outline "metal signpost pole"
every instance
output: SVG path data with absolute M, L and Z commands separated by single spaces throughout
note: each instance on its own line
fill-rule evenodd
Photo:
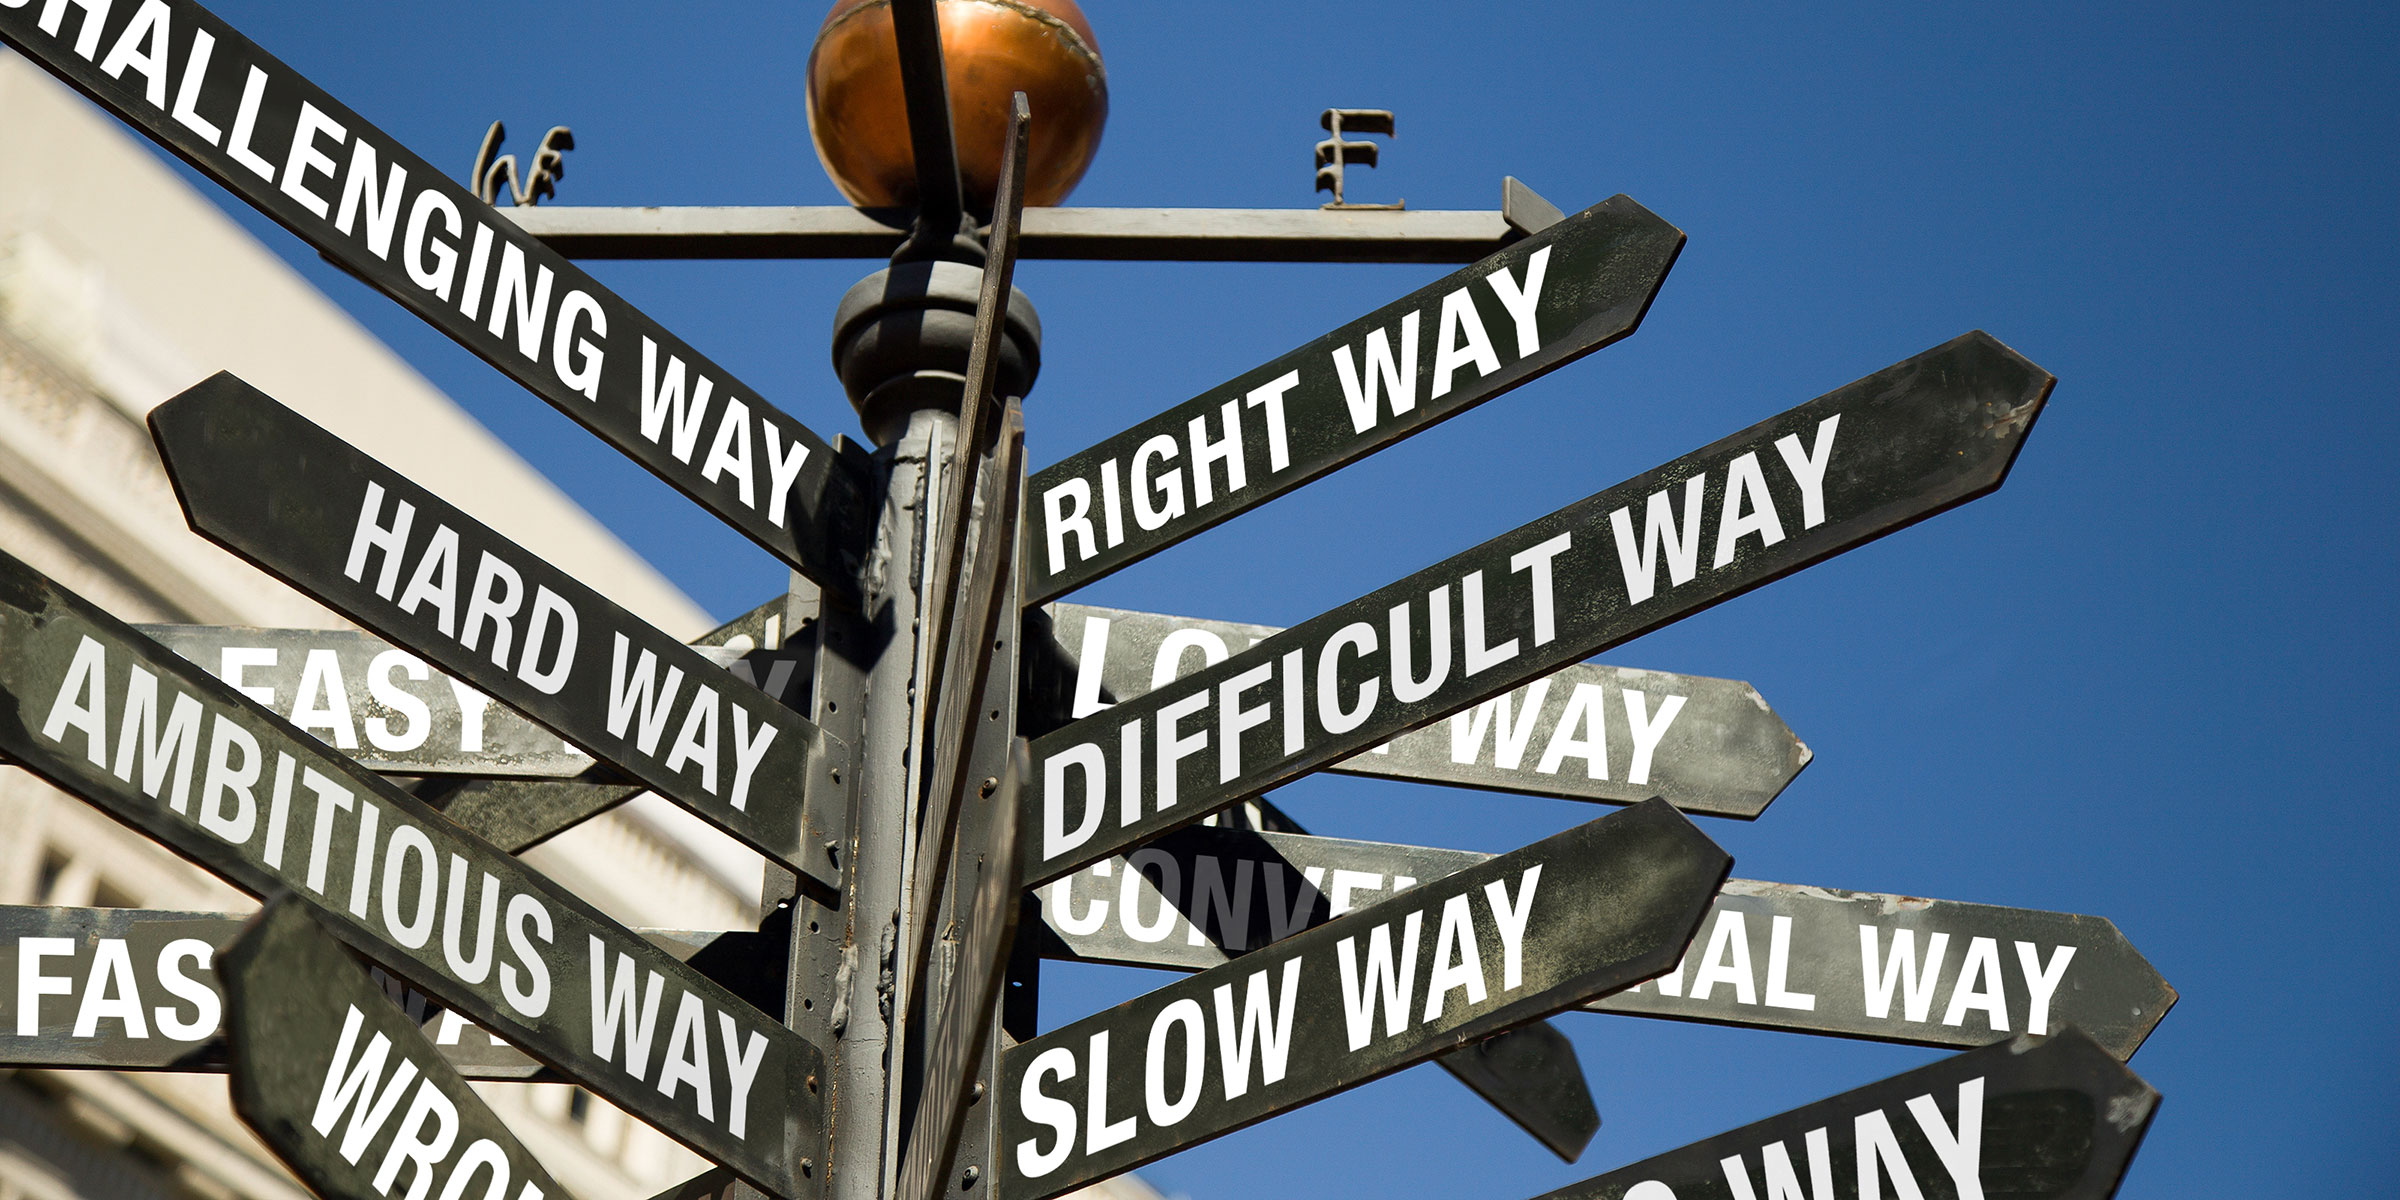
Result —
M 857 716 L 859 777 L 850 835 L 844 845 L 839 954 L 832 977 L 828 1113 L 834 1130 L 823 1193 L 834 1200 L 882 1200 L 899 1181 L 901 1117 L 912 1055 L 905 1039 L 911 1010 L 933 1011 L 907 992 L 918 924 L 932 916 L 911 903 L 928 782 L 940 772 L 934 754 L 965 754 L 969 747 L 928 745 L 929 723 L 958 587 L 965 507 L 952 498 L 973 495 L 981 448 L 977 429 L 961 428 L 960 410 L 980 408 L 968 393 L 971 374 L 1003 398 L 1025 394 L 1038 359 L 1039 324 L 1025 298 L 1002 285 L 982 326 L 998 344 L 977 347 L 977 314 L 984 300 L 983 252 L 961 198 L 934 4 L 913 0 L 892 6 L 922 206 L 915 229 L 887 267 L 854 287 L 836 315 L 835 364 L 870 437 L 876 438 L 883 491 L 853 609 L 828 599 L 821 620 L 816 702 L 819 717 L 851 729 L 835 710 L 847 702 Z M 798 999 L 813 938 L 810 901 L 795 898 L 793 994 Z
M 1055 208 L 1083 167 L 1036 169 L 1030 125 L 1096 139 L 1106 80 L 1071 3 L 1035 21 L 1096 109 L 1032 80 L 1010 97 L 993 173 L 986 128 L 959 142 L 935 0 L 837 5 L 818 44 L 872 45 L 862 75 L 899 75 L 907 157 L 866 188 L 819 145 L 855 210 L 493 210 L 497 194 L 546 195 L 571 136 L 554 128 L 525 183 L 490 133 L 464 190 L 191 0 L 119 6 L 0 0 L 0 37 L 559 408 L 796 569 L 790 593 L 687 647 L 228 374 L 160 406 L 149 422 L 193 529 L 383 636 L 128 625 L 1 553 L 0 740 L 6 756 L 272 906 L 251 925 L 208 913 L 0 907 L 0 978 L 17 978 L 13 1065 L 229 1072 L 241 1116 L 328 1200 L 447 1180 L 558 1186 L 466 1088 L 466 1078 L 572 1080 L 721 1164 L 665 1194 L 687 1200 L 1040 1200 L 1425 1061 L 1439 1061 L 1568 1160 L 1597 1128 L 1588 1085 L 1550 1015 L 1581 1009 L 1967 1049 L 1967 1053 L 1555 1193 L 1653 1200 L 1714 1190 L 1798 1197 L 1795 1145 L 1822 1200 L 1841 1159 L 1866 1193 L 1981 1195 L 1985 1171 L 2035 1173 L 2047 1196 L 2106 1196 L 2138 1144 L 2157 1096 L 2122 1067 L 2176 995 L 2107 921 L 2071 914 L 1741 880 L 1687 813 L 1754 820 L 1811 755 L 1747 684 L 1589 664 L 1594 654 L 1999 488 L 2055 380 L 1986 333 L 1960 336 L 1288 629 L 1038 602 L 1059 597 L 1634 333 L 1683 247 L 1683 231 L 1622 195 L 1568 216 L 1509 178 L 1500 213 L 1429 213 L 1344 201 L 1343 170 L 1373 164 L 1389 111 L 1327 110 L 1316 213 Z M 1016 256 L 1472 264 L 1029 477 L 1021 405 L 1040 369 L 1040 319 L 1009 281 Z M 889 254 L 838 306 L 831 358 L 875 451 L 817 437 L 567 261 Z M 630 931 L 515 855 L 647 787 L 768 857 L 759 930 Z M 1631 806 L 1499 856 L 1307 836 L 1261 794 L 1317 769 Z M 1044 956 L 1196 972 L 1109 1011 L 1039 1031 L 1031 986 Z M 392 249 L 402 207 L 474 239 L 462 289 Z M 461 955 L 472 875 L 487 949 L 499 918 L 513 960 Z M 368 1177 L 360 1158 L 412 1079 L 417 1090 Z M 146 1019 L 117 987 L 174 995 Z M 280 183 L 252 144 L 290 146 Z M 647 1032 L 673 1010 L 655 1069 Z

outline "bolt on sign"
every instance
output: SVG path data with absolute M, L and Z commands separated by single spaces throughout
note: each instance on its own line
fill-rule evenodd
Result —
M 1998 488 L 2055 379 L 1984 333 L 1971 333 L 1866 377 L 1277 635 L 1220 663 L 1034 741 L 1025 881 L 1038 885 L 1322 766 L 1353 756 L 1590 655 Z
M 2122 1059 L 2129 1058 L 2176 1000 L 2176 993 L 2112 923 L 2097 917 L 1731 878 L 1725 883 L 1682 960 L 1659 977 L 1587 1004 L 1598 1011 L 1940 1046 L 1976 1047 L 2020 1033 L 2046 1034 L 2074 1024 Z M 1053 957 L 1180 970 L 1207 970 L 1360 908 L 1376 904 L 1491 857 L 1480 853 L 1194 825 L 1040 888 L 1042 953 Z
M 840 874 L 825 846 L 845 807 L 848 748 L 760 691 L 731 678 L 701 655 L 421 487 L 228 374 L 219 373 L 154 409 L 148 420 L 179 500 L 196 532 L 509 704 L 709 822 L 831 890 Z
M 0 4 L 0 39 L 202 172 L 549 403 L 829 591 L 848 596 L 856 586 L 845 552 L 870 509 L 860 466 L 558 254 L 201 6 L 184 0 L 93 4 Z
M 1906 1200 L 2041 1197 L 2047 1200 L 2104 1200 L 2114 1194 L 2156 1111 L 2159 1094 L 2083 1034 L 2069 1028 L 2047 1038 L 2024 1036 L 1944 1060 L 1546 1194 L 1536 1200 L 1877 1200 L 1888 1195 Z
M 1455 715 L 1323 768 L 1338 773 L 1612 803 L 1632 803 L 1658 795 L 1687 813 L 1752 819 L 1809 763 L 1811 753 L 1748 683 L 1577 662 Z M 1058 719 L 1082 719 L 1245 650 L 1283 631 L 1274 627 L 1109 609 L 1058 602 L 1047 607 L 1054 639 L 1071 663 L 1042 662 L 1065 676 L 1028 685 L 1064 701 Z
M 326 1198 L 389 1195 L 460 1197 L 469 1195 L 536 1200 L 568 1196 L 421 1032 L 299 903 L 284 897 L 270 903 L 226 953 L 223 965 L 233 1105 L 243 1120 L 305 1184 Z
M 1028 483 L 1026 600 L 1033 604 L 1060 596 L 1629 335 L 1636 329 L 1684 244 L 1684 233 L 1622 194 L 1576 214 L 1409 295 L 1035 474 Z
M 462 830 L 421 802 L 310 738 L 240 693 L 11 557 L 0 558 L 0 754 L 256 897 L 288 892 L 315 906 L 336 935 L 529 1053 L 695 1149 L 774 1191 L 794 1190 L 801 1160 L 822 1156 L 824 1120 L 816 1089 L 824 1056 L 816 1046 L 530 868 Z
M 1008 1049 L 1001 1070 L 1003 1195 L 1012 1200 L 1042 1200 L 1649 978 L 1681 956 L 1732 860 L 1665 802 L 1650 800 L 1432 882 Z

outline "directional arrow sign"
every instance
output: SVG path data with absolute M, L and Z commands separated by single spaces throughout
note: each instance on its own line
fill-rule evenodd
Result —
M 244 918 L 220 913 L 38 906 L 0 906 L 0 980 L 16 981 L 0 990 L 0 1068 L 57 1067 L 214 1072 L 225 1070 L 220 1025 L 223 1013 L 218 957 L 244 929 Z M 368 974 L 460 1073 L 470 1079 L 526 1080 L 556 1075 L 480 1026 L 371 964 Z M 640 936 L 724 983 L 715 970 L 731 962 L 755 963 L 761 952 L 756 930 L 723 933 L 643 930 Z
M 1666 975 L 1588 1004 L 1592 1010 L 1940 1046 L 1977 1047 L 2022 1031 L 2041 1035 L 2072 1023 L 2122 1058 L 2129 1058 L 2176 1000 L 2176 994 L 2109 920 L 2089 916 L 1736 879 L 1727 881 L 1684 959 Z M 1176 831 L 1122 858 L 1105 861 L 1041 888 L 1043 952 L 1051 957 L 1186 970 L 1204 970 L 1350 911 L 1488 860 L 1472 852 L 1198 826 Z
M 271 903 L 227 952 L 223 966 L 234 1108 L 246 1124 L 317 1195 L 338 1198 L 391 1194 L 405 1173 L 410 1197 L 479 1195 L 540 1200 L 568 1195 L 405 1015 L 298 902 L 288 898 Z
M 187 0 L 156 0 L 140 4 L 0 4 L 0 39 L 189 163 L 623 452 L 830 591 L 852 596 L 851 527 L 872 511 L 858 467 L 821 439 L 540 242 L 202 7 Z
M 1546 1194 L 1538 1200 L 1822 1200 L 1840 1197 L 2039 1197 L 2045 1200 L 2104 1200 L 2114 1194 L 2156 1111 L 2158 1093 L 2076 1030 L 2043 1039 L 2025 1037 L 1959 1055 Z
M 784 1195 L 799 1189 L 801 1159 L 822 1157 L 824 1121 L 816 1086 L 824 1056 L 815 1046 L 555 884 L 310 738 L 264 708 L 14 559 L 0 554 L 0 754 L 257 897 L 288 891 L 320 906 L 331 929 L 359 952 L 392 967 L 482 1025 L 701 1153 Z
M 228 374 L 219 373 L 153 410 L 149 421 L 177 495 L 194 529 L 343 614 L 474 684 L 716 826 L 831 890 L 840 873 L 826 846 L 846 807 L 847 747 L 587 586 Z
M 1382 878 L 1351 869 L 1326 880 L 1322 864 L 1306 868 L 1276 858 L 1276 847 L 1251 831 L 1268 830 L 1297 837 L 1288 849 L 1303 852 L 1318 845 L 1407 850 L 1308 837 L 1295 821 L 1261 797 L 1227 812 L 1223 827 L 1192 827 L 1169 834 L 1125 859 L 1107 860 L 1038 890 L 1045 925 L 1030 942 L 1042 956 L 1199 970 L 1382 898 L 1436 872 L 1407 867 Z M 1602 1124 L 1588 1082 L 1568 1038 L 1549 1022 L 1537 1020 L 1438 1057 L 1435 1062 L 1568 1163 L 1578 1159 Z M 1487 857 L 1473 854 L 1440 874 Z M 1349 867 L 1368 866 L 1363 854 L 1344 862 Z M 1339 899 L 1318 904 L 1329 885 Z
M 1026 882 L 1043 883 L 1306 772 L 1352 756 L 1614 645 L 1997 488 L 2055 380 L 1980 331 L 1961 337 L 1559 511 L 1274 637 L 1217 665 L 1037 739 L 1029 800 Z
M 1669 805 L 1652 800 L 1446 877 L 1012 1048 L 1003 1060 L 1002 1190 L 1007 1200 L 1041 1200 L 1651 977 L 1681 956 L 1731 860 Z
M 465 682 L 433 669 L 422 657 L 356 630 L 303 630 L 227 626 L 136 624 L 140 630 L 368 768 L 381 773 L 512 778 L 564 778 L 594 773 L 593 758 Z M 801 689 L 804 673 L 796 656 L 767 653 L 741 654 L 731 649 L 694 644 L 693 651 L 789 707 Z
M 1807 765 L 1812 755 L 1748 683 L 1577 662 L 1450 718 L 1324 768 L 1341 773 L 1615 803 L 1663 797 L 1688 814 L 1753 818 Z M 1090 716 L 1283 632 L 1278 628 L 1059 603 L 1047 607 L 1057 647 L 1070 661 L 1036 658 L 1063 677 L 1028 684 L 1060 700 L 1060 718 Z
M 1622 194 L 1575 215 L 1036 474 L 1028 484 L 1026 599 L 1031 604 L 1059 596 L 1633 333 L 1681 250 L 1683 233 Z
M 597 766 L 577 779 L 534 780 L 484 777 L 420 782 L 414 792 L 459 825 L 515 855 L 639 794 L 644 789 L 589 780 L 615 772 Z M 770 697 L 797 710 L 808 694 L 813 666 L 813 632 L 787 642 L 783 632 L 787 598 L 779 596 L 704 635 L 692 645 L 706 657 L 735 652 L 742 656 L 726 665 L 737 677 L 760 686 Z
M 181 1070 L 217 1069 L 222 1064 L 215 1045 L 224 1011 L 214 969 L 217 954 L 238 932 L 239 921 L 222 915 L 131 909 L 8 906 L 0 909 L 0 980 L 10 981 L 0 992 L 0 1066 L 49 1066 Z

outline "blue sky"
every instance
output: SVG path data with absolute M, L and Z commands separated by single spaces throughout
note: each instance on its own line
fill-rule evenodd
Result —
M 1314 207 L 1308 154 L 1325 106 L 1393 108 L 1400 133 L 1351 194 L 1424 208 L 1490 208 L 1513 173 L 1570 211 L 1624 191 L 1687 231 L 1690 245 L 1634 338 L 1086 590 L 1090 602 L 1287 625 L 1967 329 L 1985 328 L 2061 378 L 2052 402 L 2002 492 L 1614 651 L 1606 662 L 1751 680 L 1818 757 L 1757 823 L 1704 822 L 1746 877 L 2098 914 L 2114 919 L 2183 996 L 2134 1064 L 2167 1098 L 2121 1196 L 2389 1195 L 2400 1152 L 2393 1134 L 2399 939 L 2373 897 L 2389 893 L 2399 709 L 2378 682 L 2394 665 L 2395 240 L 2400 20 L 2388 6 L 2002 4 L 1971 12 L 1939 6 L 1116 5 L 1093 1 L 1115 111 L 1079 205 Z M 590 204 L 838 204 L 807 142 L 799 79 L 821 4 L 346 5 L 221 0 L 225 18 L 426 157 L 463 172 L 486 122 L 507 119 L 522 149 L 550 123 L 576 129 L 562 200 Z M 1198 1200 L 1241 1195 L 1524 1197 L 1931 1060 L 1932 1050 L 1574 1014 L 1571 1032 L 1607 1123 L 1580 1165 L 1560 1164 L 1433 1068 L 1420 1068 L 1162 1162 L 1144 1174 Z M 1026 263 L 1017 277 L 1044 320 L 1044 372 L 1027 404 L 1031 462 L 1041 466 L 1409 291 L 1440 267 Z M 781 585 L 772 560 L 446 340 L 246 212 L 261 235 L 718 615 L 742 611 Z M 819 432 L 857 432 L 825 349 L 835 301 L 875 263 L 598 264 L 600 277 Z M 1326 778 L 1278 794 L 1319 832 L 1501 852 L 1598 814 L 1575 803 Z M 1088 967 L 1047 977 L 1047 1017 L 1065 1020 L 1160 980 Z

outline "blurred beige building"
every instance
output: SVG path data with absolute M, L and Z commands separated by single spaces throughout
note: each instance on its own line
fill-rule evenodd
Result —
M 150 408 L 214 371 L 230 370 L 579 577 L 608 579 L 611 597 L 677 636 L 698 636 L 714 623 L 685 595 L 177 175 L 145 142 L 17 56 L 0 48 L 0 546 L 127 621 L 335 628 L 344 621 L 188 532 L 142 421 Z M 299 1200 L 306 1195 L 231 1113 L 222 1075 L 0 1069 L 0 1200 L 179 1197 Z M 703 930 L 755 925 L 761 860 L 677 809 L 648 795 L 529 852 L 528 859 L 623 922 Z M 0 767 L 0 904 L 88 905 L 242 912 L 251 901 L 143 837 L 14 768 Z M 704 1161 L 580 1089 L 558 1084 L 477 1086 L 567 1189 L 586 1200 L 646 1197 L 705 1168 Z

